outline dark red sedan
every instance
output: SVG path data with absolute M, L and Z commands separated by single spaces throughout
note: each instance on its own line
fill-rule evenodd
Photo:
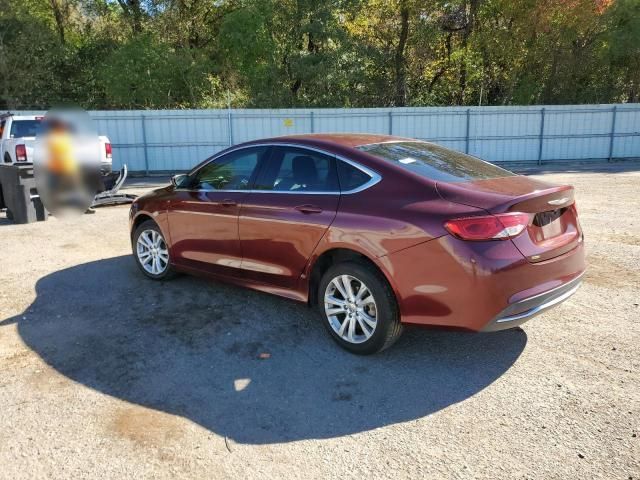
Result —
M 475 331 L 492 331 L 515 327 L 540 312 L 567 299 L 578 288 L 585 266 L 583 239 L 571 186 L 557 186 L 520 176 L 479 159 L 426 142 L 390 136 L 347 134 L 320 134 L 272 138 L 234 146 L 201 163 L 188 174 L 174 177 L 170 186 L 153 191 L 133 202 L 130 214 L 133 253 L 142 273 L 153 279 L 165 279 L 177 271 L 202 274 L 304 302 L 317 307 L 330 334 L 342 346 L 355 353 L 368 354 L 387 348 L 400 336 L 403 324 L 455 327 Z

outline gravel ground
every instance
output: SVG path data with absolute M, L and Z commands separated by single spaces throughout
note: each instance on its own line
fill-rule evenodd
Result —
M 345 353 L 333 344 L 314 315 L 304 306 L 264 294 L 186 276 L 164 284 L 147 281 L 137 270 L 130 255 L 126 207 L 109 207 L 73 220 L 13 225 L 0 213 L 0 412 L 0 477 L 9 479 L 50 477 L 151 478 L 573 478 L 640 479 L 640 164 L 626 164 L 611 170 L 540 174 L 539 179 L 575 184 L 590 264 L 584 285 L 569 301 L 526 324 L 522 329 L 482 335 L 414 329 L 407 332 L 393 348 L 376 356 L 361 358 Z M 150 183 L 136 181 L 128 189 L 143 190 Z

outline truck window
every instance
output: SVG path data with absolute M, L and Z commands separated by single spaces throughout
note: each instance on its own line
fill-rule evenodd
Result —
M 5 120 L 4 120 L 0 122 L 0 139 L 4 138 L 3 137 L 4 130 L 6 122 Z
M 14 120 L 11 125 L 10 138 L 30 137 L 34 137 L 40 132 L 41 124 L 41 120 Z

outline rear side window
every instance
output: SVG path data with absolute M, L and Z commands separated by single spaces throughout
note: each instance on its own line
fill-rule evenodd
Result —
M 391 142 L 387 143 L 373 144 L 356 147 L 360 150 L 393 163 L 424 177 L 435 181 L 452 182 L 457 182 L 513 176 L 514 174 L 506 170 L 471 156 L 436 145 L 422 142 Z
M 256 183 L 255 189 L 286 192 L 339 192 L 335 161 L 334 157 L 310 150 L 294 147 L 275 147 L 267 166 L 263 169 Z
M 40 132 L 41 124 L 42 126 L 41 120 L 15 120 L 11 123 L 10 136 L 11 138 L 28 137 L 34 137 Z
M 340 160 L 337 160 L 337 167 L 341 191 L 346 192 L 356 189 L 367 183 L 371 178 L 368 174 L 348 163 Z

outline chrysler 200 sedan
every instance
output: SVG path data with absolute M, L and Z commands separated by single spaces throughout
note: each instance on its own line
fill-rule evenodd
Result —
M 516 327 L 535 315 L 567 299 L 577 290 L 585 267 L 583 239 L 572 186 L 557 186 L 520 176 L 479 159 L 426 142 L 390 136 L 355 134 L 317 134 L 274 138 L 246 143 L 227 149 L 196 166 L 189 174 L 173 176 L 171 185 L 146 194 L 131 204 L 130 221 L 133 254 L 142 272 L 151 279 L 165 280 L 177 272 L 200 274 L 301 301 L 317 308 L 330 335 L 343 347 L 357 354 L 373 354 L 391 345 L 401 333 L 404 324 L 446 327 L 477 331 L 493 331 Z

